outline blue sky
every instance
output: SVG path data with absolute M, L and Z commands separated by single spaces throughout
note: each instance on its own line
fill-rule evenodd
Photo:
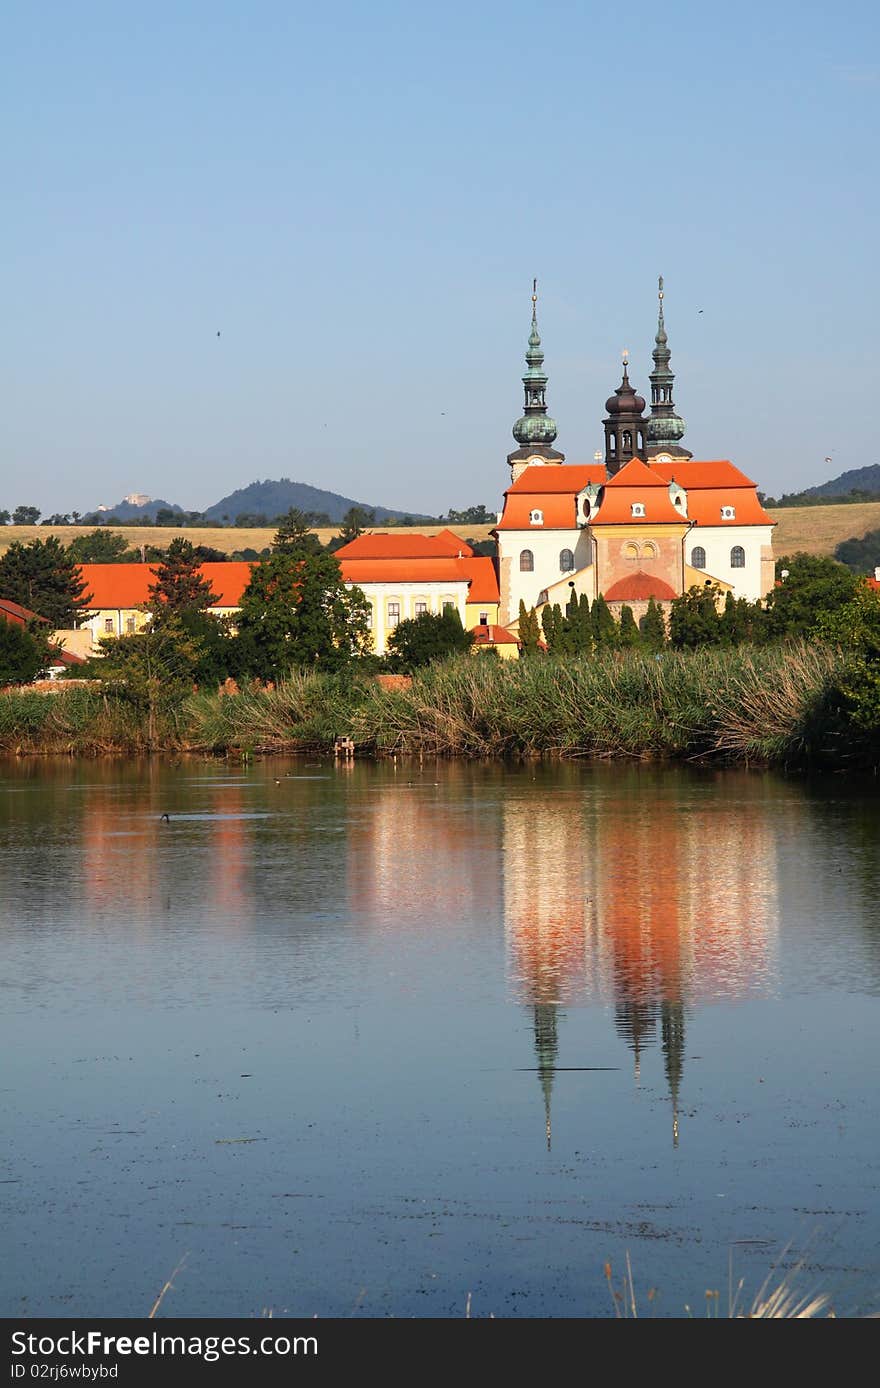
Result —
M 774 495 L 880 460 L 877 425 L 880 8 L 873 3 L 692 4 L 448 3 L 435 9 L 400 3 L 111 3 L 12 3 L 6 7 L 0 67 L 4 212 L 0 225 L 4 287 L 0 304 L 0 505 L 82 510 L 138 489 L 199 510 L 255 478 L 287 476 L 367 501 L 430 512 L 477 503 L 499 506 L 520 402 L 532 275 L 537 275 L 551 410 L 569 461 L 591 461 L 623 347 L 629 348 L 633 383 L 647 394 L 659 272 L 663 274 L 677 401 L 696 457 L 730 457 Z

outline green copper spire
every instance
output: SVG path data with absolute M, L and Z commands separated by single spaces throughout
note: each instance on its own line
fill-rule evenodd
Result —
M 557 422 L 547 415 L 546 390 L 548 378 L 543 369 L 544 357 L 537 325 L 536 312 L 537 294 L 536 279 L 533 283 L 531 328 L 526 355 L 527 370 L 522 379 L 525 392 L 524 415 L 513 426 L 513 436 L 517 443 L 523 447 L 553 444 L 557 434 Z
M 668 449 L 674 451 L 676 455 L 690 457 L 690 453 L 678 446 L 685 432 L 685 421 L 676 413 L 673 398 L 674 373 L 670 369 L 670 353 L 664 318 L 664 298 L 663 277 L 659 276 L 658 297 L 659 303 L 658 326 L 653 353 L 654 369 L 650 374 L 651 390 L 651 414 L 646 426 L 646 437 L 651 454 Z

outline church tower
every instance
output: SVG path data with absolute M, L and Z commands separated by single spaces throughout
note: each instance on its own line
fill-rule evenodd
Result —
M 685 432 L 685 421 L 676 413 L 673 398 L 674 373 L 670 369 L 670 354 L 664 319 L 664 298 L 663 277 L 659 276 L 658 297 L 659 303 L 658 326 L 653 353 L 654 369 L 650 374 L 651 388 L 651 414 L 646 427 L 647 455 L 650 459 L 663 452 L 673 458 L 690 459 L 693 455 L 680 442 Z
M 527 370 L 522 378 L 525 395 L 524 414 L 513 426 L 513 435 L 519 447 L 507 456 L 513 483 L 529 464 L 562 464 L 566 456 L 552 447 L 557 435 L 557 423 L 547 414 L 546 391 L 548 378 L 543 369 L 544 357 L 536 320 L 537 282 L 533 281 L 531 330 L 526 355 Z
M 623 378 L 621 384 L 606 402 L 607 416 L 603 422 L 605 433 L 605 464 L 609 477 L 614 476 L 624 464 L 636 456 L 643 461 L 647 460 L 645 445 L 645 422 L 643 415 L 646 405 L 645 399 L 636 393 L 628 378 L 628 352 L 623 353 Z

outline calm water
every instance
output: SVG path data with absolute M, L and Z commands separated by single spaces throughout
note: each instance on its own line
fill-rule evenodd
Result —
M 785 1244 L 807 1252 L 810 1283 L 832 1291 L 841 1313 L 880 1309 L 880 1161 L 876 1061 L 880 1048 L 880 819 L 873 790 L 833 778 L 812 784 L 765 775 L 614 768 L 394 767 L 278 761 L 231 769 L 224 764 L 4 764 L 0 768 L 3 1111 L 0 1315 L 144 1315 L 178 1260 L 187 1259 L 161 1309 L 167 1315 L 461 1316 L 470 1291 L 474 1315 L 608 1315 L 604 1260 L 619 1270 L 629 1249 L 640 1296 L 656 1286 L 659 1314 L 702 1313 L 705 1289 L 727 1287 L 728 1254 L 753 1293 Z

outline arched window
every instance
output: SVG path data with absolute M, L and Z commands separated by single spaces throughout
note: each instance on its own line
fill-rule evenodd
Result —
M 652 541 L 646 541 L 641 545 L 640 552 L 640 559 L 649 561 L 654 560 L 658 557 L 658 546 Z
M 742 546 L 737 545 L 732 547 L 730 554 L 730 564 L 732 568 L 741 568 L 745 567 L 745 552 Z
M 573 553 L 571 549 L 565 548 L 560 552 L 559 561 L 560 572 L 566 572 L 573 571 L 575 566 Z
M 695 546 L 691 553 L 691 566 L 697 569 L 705 570 L 706 566 L 706 554 L 705 549 L 701 546 Z
M 519 567 L 521 572 L 534 572 L 534 556 L 532 550 L 526 549 L 520 552 Z
M 535 525 L 543 525 L 543 511 L 540 509 L 532 509 L 530 512 L 530 524 Z
M 623 435 L 623 449 L 631 449 L 632 445 L 632 436 L 629 431 L 625 431 Z
M 639 558 L 639 547 L 637 543 L 633 542 L 628 542 L 623 547 L 622 553 L 625 560 L 632 562 L 637 562 Z

